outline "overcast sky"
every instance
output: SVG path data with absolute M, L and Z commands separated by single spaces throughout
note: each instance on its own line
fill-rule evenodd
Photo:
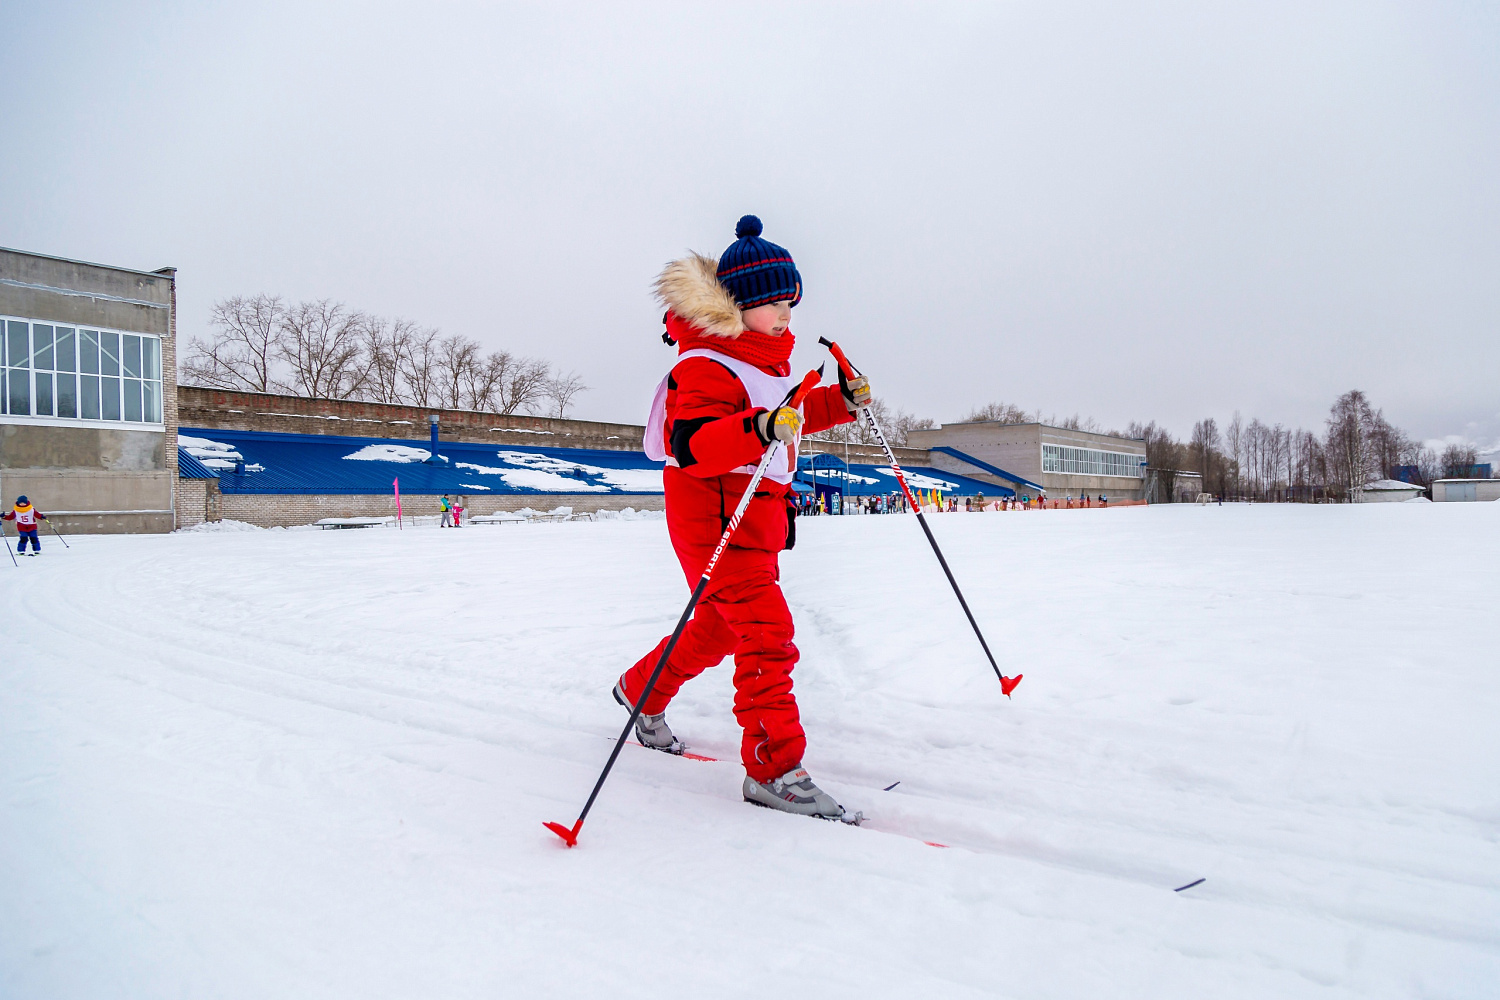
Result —
M 1069 4 L 1046 2 L 978 5 L 724 4 L 471 5 L 371 4 L 0 5 L 0 245 L 142 269 L 179 267 L 179 336 L 203 332 L 213 301 L 237 293 L 329 298 L 552 360 L 590 385 L 574 415 L 639 422 L 669 355 L 647 287 L 663 263 L 691 247 L 718 256 L 747 211 L 796 256 L 807 291 L 793 318 L 799 367 L 818 363 L 817 336 L 838 338 L 893 404 L 945 421 L 993 399 L 1115 426 L 1155 419 L 1184 436 L 1198 418 L 1233 414 L 1319 428 L 1335 395 L 1357 386 L 1409 433 L 1500 445 L 1500 7 L 1478 3 Z

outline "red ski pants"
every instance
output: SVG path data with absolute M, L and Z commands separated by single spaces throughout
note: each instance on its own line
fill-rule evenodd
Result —
M 776 553 L 730 547 L 724 554 L 706 592 L 643 708 L 645 714 L 660 714 L 684 683 L 733 653 L 735 660 L 735 688 L 734 713 L 743 730 L 741 756 L 748 775 L 760 782 L 779 777 L 801 762 L 806 742 L 793 692 L 791 673 L 799 654 L 792 641 L 794 628 L 790 610 L 778 585 L 779 571 Z M 667 637 L 621 677 L 625 694 L 632 702 L 638 698 L 671 636 Z M 699 577 L 690 573 L 689 582 L 696 586 Z

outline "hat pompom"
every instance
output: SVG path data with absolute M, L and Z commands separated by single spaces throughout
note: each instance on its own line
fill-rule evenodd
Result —
M 761 234 L 763 227 L 761 220 L 757 216 L 748 214 L 741 217 L 737 224 L 735 232 L 736 238 L 757 237 Z

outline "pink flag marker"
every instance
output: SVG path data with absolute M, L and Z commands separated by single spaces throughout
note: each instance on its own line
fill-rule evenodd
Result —
M 402 530 L 402 513 L 400 496 L 399 491 L 399 476 L 393 480 L 393 485 L 395 497 L 395 501 L 398 519 L 398 530 Z

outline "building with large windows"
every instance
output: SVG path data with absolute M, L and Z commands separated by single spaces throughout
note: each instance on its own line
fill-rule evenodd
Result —
M 908 448 L 930 449 L 933 467 L 1032 492 L 1043 488 L 1049 498 L 1103 494 L 1114 500 L 1146 500 L 1146 452 L 1145 441 L 1039 424 L 1005 424 L 987 421 L 945 424 L 937 428 L 909 432 Z
M 175 270 L 141 272 L 0 248 L 0 488 L 0 497 L 7 506 L 23 493 L 64 532 L 152 532 L 173 530 L 177 465 L 175 365 Z

